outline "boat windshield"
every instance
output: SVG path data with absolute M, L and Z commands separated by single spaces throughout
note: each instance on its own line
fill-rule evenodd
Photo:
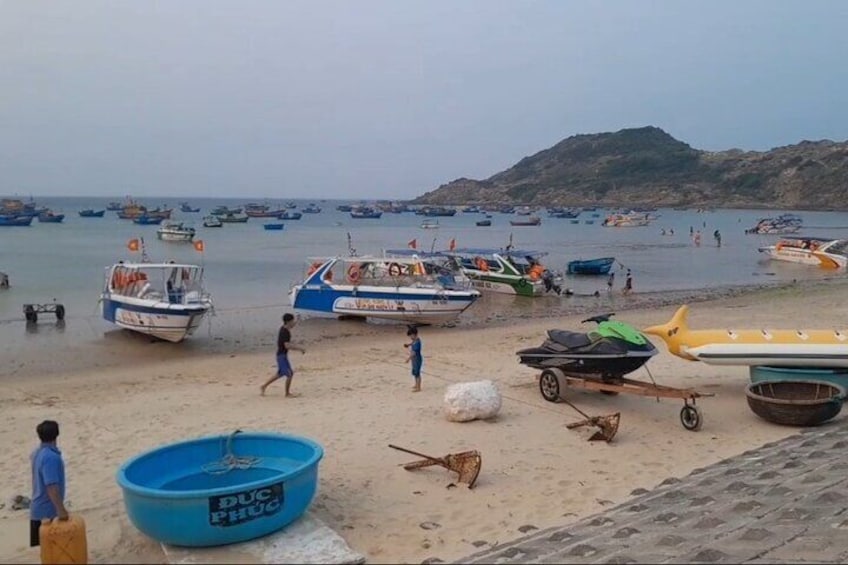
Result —
M 202 281 L 203 270 L 200 266 L 177 264 L 163 264 L 157 265 L 135 264 L 118 264 L 111 269 L 111 274 L 107 283 L 109 291 L 117 295 L 155 301 L 167 301 L 173 304 L 182 304 L 201 301 L 205 296 Z

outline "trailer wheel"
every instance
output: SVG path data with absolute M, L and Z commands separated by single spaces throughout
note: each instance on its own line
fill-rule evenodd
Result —
M 58 304 L 55 309 L 55 313 L 57 320 L 61 321 L 64 320 L 65 316 L 65 309 L 63 305 L 62 304 Z
M 699 408 L 693 405 L 686 404 L 681 410 L 680 415 L 681 424 L 682 424 L 684 428 L 690 431 L 697 431 L 701 429 L 703 422 L 703 416 Z
M 24 310 L 25 316 L 26 321 L 33 323 L 37 322 L 37 313 L 32 305 L 26 305 Z
M 564 376 L 560 370 L 553 368 L 555 369 L 545 369 L 540 376 L 539 383 L 540 392 L 543 398 L 550 402 L 558 402 L 561 396 L 561 385 L 564 381 L 559 380 L 560 375 Z

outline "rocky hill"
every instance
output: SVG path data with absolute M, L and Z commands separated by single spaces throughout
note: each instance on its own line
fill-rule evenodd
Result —
M 572 136 L 549 148 L 521 160 L 512 167 L 485 180 L 457 179 L 417 198 L 412 203 L 442 205 L 507 203 L 516 204 L 572 206 L 592 205 L 623 206 L 776 208 L 787 209 L 848 209 L 848 142 L 808 141 L 763 152 L 745 151 L 734 149 L 718 152 L 701 151 L 677 140 L 659 128 L 649 126 L 609 133 Z

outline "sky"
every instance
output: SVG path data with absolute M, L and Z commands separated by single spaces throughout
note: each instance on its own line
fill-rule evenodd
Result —
M 572 135 L 654 125 L 700 150 L 764 150 L 805 140 L 846 140 L 848 88 L 848 2 L 841 0 L 605 0 L 170 0 L 134 2 L 105 1 L 0 0 L 0 194 L 47 195 L 308 198 L 412 198 L 460 177 L 484 179 Z

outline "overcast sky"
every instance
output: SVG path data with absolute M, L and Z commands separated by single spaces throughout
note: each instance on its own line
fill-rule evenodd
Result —
M 766 149 L 805 140 L 848 138 L 848 1 L 771 1 L 365 0 L 248 0 L 76 1 L 0 0 L 0 194 L 135 196 L 247 196 L 277 198 L 411 198 L 459 177 L 486 178 L 571 135 L 654 125 L 699 149 Z

